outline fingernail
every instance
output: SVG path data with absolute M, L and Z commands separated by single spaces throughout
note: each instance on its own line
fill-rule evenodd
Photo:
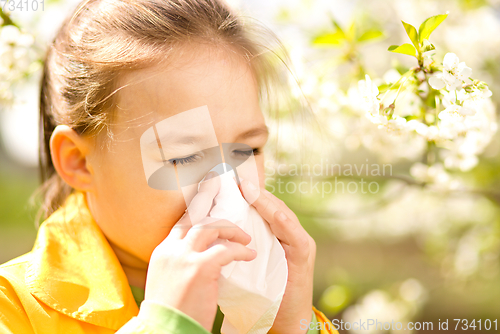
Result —
M 285 221 L 287 220 L 287 216 L 282 212 L 281 211 L 278 215 L 278 217 L 281 221 Z
M 253 252 L 251 253 L 257 254 L 256 250 L 252 249 L 249 249 Z
M 206 175 L 205 180 L 208 180 L 216 176 L 218 176 L 218 173 L 214 171 L 212 171 Z

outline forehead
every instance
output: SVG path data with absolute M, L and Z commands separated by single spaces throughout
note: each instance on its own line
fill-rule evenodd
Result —
M 207 106 L 209 111 L 212 124 L 218 138 L 222 141 L 231 141 L 231 137 L 237 136 L 239 132 L 243 132 L 262 125 L 264 120 L 259 104 L 257 84 L 250 67 L 241 56 L 226 50 L 222 51 L 207 46 L 203 47 L 187 49 L 182 53 L 183 57 L 177 57 L 170 61 L 168 66 L 161 67 L 158 65 L 125 73 L 119 79 L 119 87 L 124 87 L 117 93 L 116 108 L 114 127 L 126 127 L 128 133 L 133 132 L 137 137 L 155 123 L 166 120 L 170 117 L 201 106 Z M 177 132 L 182 132 L 184 128 L 178 123 Z M 186 129 L 192 128 L 186 125 Z

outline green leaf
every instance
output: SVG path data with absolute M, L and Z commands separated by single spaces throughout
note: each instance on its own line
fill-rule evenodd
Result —
M 329 13 L 330 19 L 336 30 L 336 32 L 339 32 L 344 38 L 345 40 L 345 34 L 343 30 L 336 20 L 335 19 L 331 13 Z
M 356 22 L 354 19 L 348 29 L 346 36 L 350 41 L 354 41 L 356 37 Z
M 316 45 L 323 45 L 338 46 L 342 45 L 345 41 L 345 37 L 344 33 L 340 31 L 337 31 L 333 33 L 327 33 L 320 35 L 315 38 L 314 37 L 313 44 Z
M 393 45 L 388 48 L 388 51 L 398 53 L 404 54 L 416 57 L 416 53 L 417 53 L 415 48 L 413 45 L 406 43 L 400 46 L 394 45 Z
M 370 29 L 362 34 L 357 40 L 358 42 L 362 42 L 376 39 L 384 37 L 384 33 L 382 31 L 375 29 Z
M 435 49 L 434 45 L 429 42 L 428 39 L 424 39 L 422 42 L 422 47 L 423 45 L 422 52 L 426 52 L 430 51 L 435 50 Z
M 379 92 L 382 93 L 386 92 L 388 90 L 395 90 L 399 88 L 401 84 L 402 83 L 396 82 L 394 83 L 386 83 L 382 84 L 379 86 L 378 87 Z
M 425 39 L 428 39 L 432 32 L 447 18 L 448 14 L 448 13 L 444 14 L 443 14 L 430 17 L 427 19 L 420 25 L 419 30 L 419 40 L 422 41 Z
M 430 45 L 424 48 L 423 52 L 427 52 L 430 51 L 435 50 L 435 46 L 432 44 L 430 44 Z
M 388 83 L 384 83 L 378 86 L 378 88 L 379 92 L 381 93 L 387 90 L 388 88 L 389 90 L 390 85 Z
M 415 47 L 418 50 L 420 48 L 419 41 L 419 36 L 415 27 L 402 21 L 401 21 L 403 24 L 407 34 Z

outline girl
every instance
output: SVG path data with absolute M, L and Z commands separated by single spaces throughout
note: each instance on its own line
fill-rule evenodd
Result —
M 67 18 L 48 49 L 42 78 L 40 104 L 41 128 L 40 156 L 44 201 L 44 219 L 32 251 L 0 266 L 0 333 L 217 333 L 221 315 L 217 308 L 217 281 L 222 266 L 234 261 L 251 261 L 257 254 L 246 246 L 251 238 L 230 221 L 207 222 L 213 228 L 199 229 L 172 228 L 205 221 L 220 185 L 217 177 L 206 178 L 189 206 L 190 215 L 183 215 L 187 206 L 180 192 L 151 189 L 146 182 L 137 138 L 148 128 L 160 120 L 200 106 L 208 106 L 218 143 L 243 143 L 253 148 L 259 172 L 259 185 L 243 181 L 241 188 L 245 198 L 259 195 L 252 204 L 267 222 L 285 250 L 289 273 L 284 297 L 270 333 L 335 333 L 330 322 L 312 306 L 312 286 L 316 244 L 302 227 L 294 213 L 281 201 L 264 189 L 264 179 L 262 150 L 268 134 L 261 108 L 277 72 L 258 38 L 269 38 L 256 33 L 219 0 L 87 0 L 80 4 L 72 15 Z M 227 243 L 209 247 L 217 238 L 228 239 Z

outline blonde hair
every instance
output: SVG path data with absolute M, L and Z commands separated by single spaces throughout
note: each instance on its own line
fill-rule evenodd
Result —
M 263 110 L 272 111 L 274 107 L 270 103 L 277 92 L 275 88 L 284 81 L 278 69 L 278 64 L 286 64 L 289 58 L 285 48 L 276 35 L 257 21 L 236 13 L 221 0 L 86 0 L 79 4 L 71 15 L 66 18 L 47 50 L 41 82 L 39 157 L 42 184 L 33 196 L 41 196 L 41 207 L 37 217 L 45 219 L 61 206 L 73 189 L 61 179 L 55 170 L 51 159 L 49 141 L 55 126 L 65 123 L 81 135 L 90 135 L 100 138 L 101 133 L 107 134 L 101 143 L 112 137 L 109 125 L 113 116 L 118 77 L 122 71 L 144 68 L 167 60 L 187 42 L 210 43 L 235 50 L 248 61 L 259 84 L 261 103 L 267 103 Z

